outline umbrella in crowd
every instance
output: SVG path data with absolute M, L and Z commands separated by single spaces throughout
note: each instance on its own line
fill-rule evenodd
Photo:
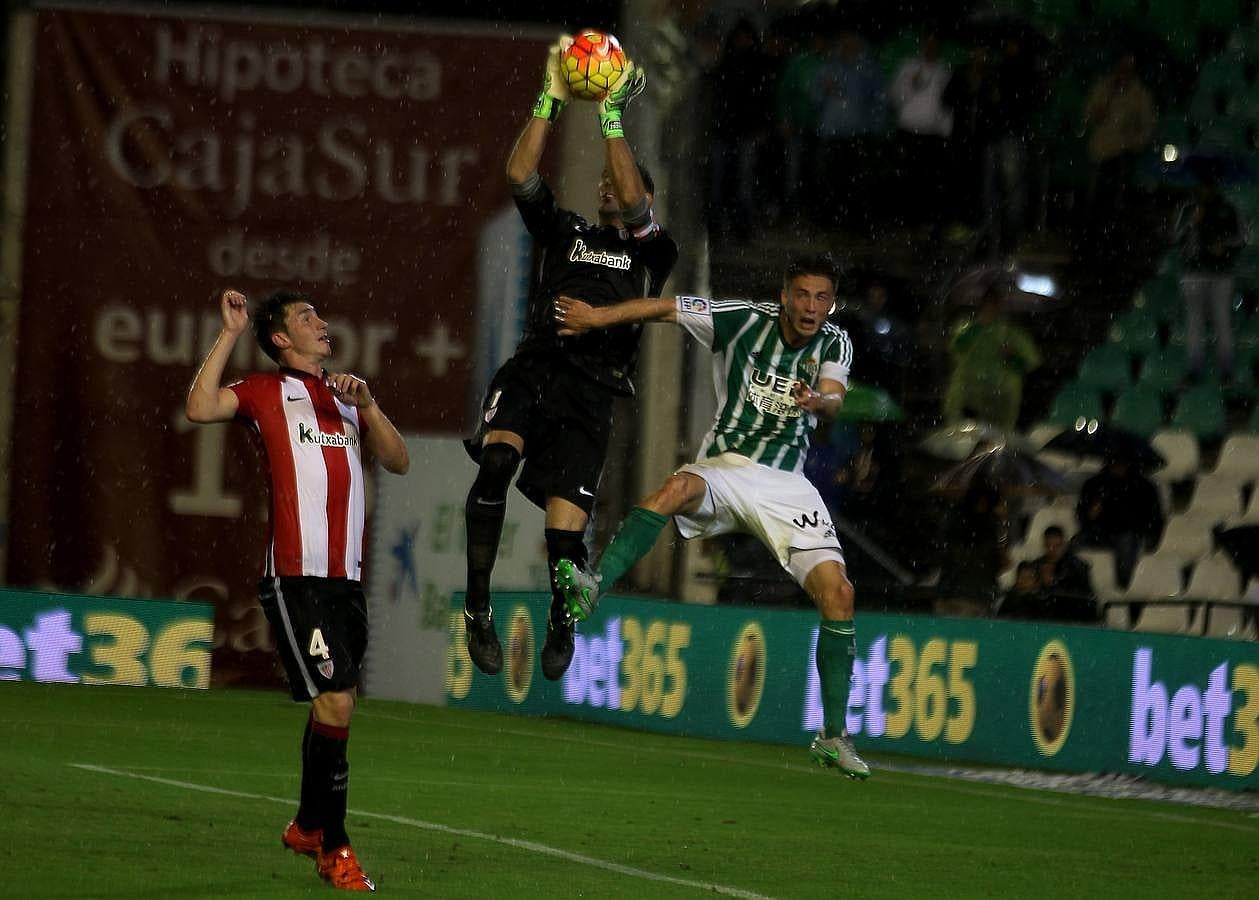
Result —
M 948 295 L 951 303 L 957 306 L 977 306 L 989 291 L 994 291 L 1001 301 L 1002 308 L 1011 312 L 1026 312 L 1039 310 L 1060 302 L 1058 286 L 1049 276 L 1020 271 L 1010 271 L 1000 265 L 983 264 L 972 267 L 960 274 L 949 289 Z
M 1206 177 L 1212 178 L 1222 185 L 1252 185 L 1259 181 L 1259 164 L 1250 153 L 1218 147 L 1202 146 L 1183 149 L 1175 159 L 1158 161 L 1156 174 L 1163 182 L 1176 186 L 1188 188 L 1198 184 Z
M 976 451 L 1010 443 L 1014 443 L 1017 449 L 1031 451 L 1031 447 L 1019 436 L 1010 434 L 991 424 L 980 420 L 967 420 L 939 427 L 928 434 L 919 442 L 923 450 L 934 457 L 952 461 L 962 461 L 973 455 Z
M 904 410 L 887 392 L 879 388 L 852 380 L 850 384 L 836 421 L 853 422 L 896 422 L 904 419 Z
M 1072 490 L 1071 481 L 1065 473 L 1039 459 L 1032 453 L 1009 444 L 1000 444 L 976 452 L 966 459 L 945 471 L 932 486 L 932 491 L 947 494 L 962 494 L 979 478 L 985 479 L 1008 496 L 1058 494 Z
M 1078 422 L 1076 427 L 1063 431 L 1045 444 L 1044 449 L 1085 457 L 1123 461 L 1148 471 L 1161 468 L 1167 461 L 1145 438 L 1126 430 L 1091 419 Z

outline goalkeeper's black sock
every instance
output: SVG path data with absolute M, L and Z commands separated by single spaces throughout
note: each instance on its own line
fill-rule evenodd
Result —
M 348 787 L 349 767 L 347 759 L 348 727 L 340 727 L 313 721 L 309 743 L 310 751 L 306 760 L 307 771 L 303 772 L 303 788 L 306 784 L 308 771 L 313 796 L 312 802 L 318 813 L 318 827 L 323 829 L 323 849 L 326 853 L 349 843 L 345 827 Z
M 469 491 L 465 505 L 467 579 L 465 605 L 472 612 L 482 612 L 490 606 L 490 578 L 497 554 L 506 512 L 506 495 L 521 458 L 519 452 L 508 444 L 496 443 L 486 446 L 482 451 L 478 475 Z

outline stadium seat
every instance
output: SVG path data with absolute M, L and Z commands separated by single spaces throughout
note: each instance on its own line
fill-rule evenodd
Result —
M 1163 426 L 1164 420 L 1161 391 L 1138 383 L 1117 397 L 1110 420 L 1111 424 L 1148 438 Z
M 1208 604 L 1204 612 L 1205 617 L 1204 636 L 1221 639 L 1240 640 L 1256 640 L 1256 629 L 1253 614 L 1248 607 L 1234 604 Z
M 1132 629 L 1136 631 L 1169 634 L 1193 634 L 1199 605 L 1182 601 L 1168 600 L 1162 600 L 1145 603 Z
M 1259 486 L 1256 486 L 1251 492 L 1249 500 L 1246 504 L 1238 524 L 1252 524 L 1259 523 Z
M 1146 282 L 1139 290 L 1134 300 L 1134 306 L 1144 309 L 1156 322 L 1175 323 L 1182 320 L 1184 307 L 1180 291 L 1179 278 L 1172 275 L 1161 275 Z
M 1155 552 L 1158 556 L 1181 561 L 1186 564 L 1207 558 L 1214 548 L 1213 527 L 1222 520 L 1218 513 L 1211 511 L 1183 513 L 1169 518 Z
M 1249 484 L 1259 480 L 1259 435 L 1247 434 L 1232 434 L 1225 438 L 1212 474 L 1230 478 L 1241 484 Z
M 1222 601 L 1236 601 L 1241 599 L 1241 586 L 1239 573 L 1224 555 L 1214 555 L 1201 560 L 1194 565 L 1184 596 L 1193 600 Z
M 1137 381 L 1139 385 L 1165 393 L 1176 391 L 1185 379 L 1186 367 L 1183 345 L 1170 345 L 1164 349 L 1153 352 L 1146 356 L 1141 365 Z
M 1066 427 L 1072 427 L 1078 418 L 1093 419 L 1101 419 L 1105 415 L 1100 393 L 1095 389 L 1086 387 L 1074 382 L 1062 385 L 1055 397 L 1047 418 L 1050 422 Z
M 1179 559 L 1164 557 L 1154 554 L 1144 554 L 1138 561 L 1134 569 L 1131 581 L 1125 592 L 1127 598 L 1134 601 L 1158 601 L 1178 599 L 1182 597 L 1183 564 Z
M 1117 582 L 1113 551 L 1095 548 L 1087 548 L 1077 551 L 1077 555 L 1090 564 L 1090 579 L 1095 596 L 1102 602 L 1119 599 L 1124 596 L 1124 592 Z
M 1160 348 L 1159 323 L 1148 311 L 1141 307 L 1133 307 L 1115 320 L 1108 332 L 1108 341 L 1121 347 L 1133 358 L 1139 359 Z
M 1166 459 L 1166 465 L 1150 473 L 1154 480 L 1165 483 L 1177 482 L 1195 476 L 1200 466 L 1200 455 L 1197 437 L 1190 432 L 1181 430 L 1161 429 L 1151 436 L 1151 445 Z
M 1178 399 L 1169 422 L 1172 428 L 1187 430 L 1195 434 L 1200 441 L 1217 439 L 1227 431 L 1227 418 L 1223 397 L 1218 384 L 1203 383 L 1185 390 Z
M 1083 360 L 1077 373 L 1076 380 L 1080 385 L 1114 393 L 1120 393 L 1132 384 L 1131 365 L 1128 352 L 1118 344 L 1105 343 L 1091 349 Z
M 1128 602 L 1102 601 L 1103 619 L 1106 627 L 1110 629 L 1127 630 L 1131 628 L 1133 615 L 1132 606 Z
M 1236 517 L 1242 512 L 1242 494 L 1241 485 L 1235 478 L 1225 475 L 1206 474 L 1197 477 L 1190 500 L 1184 514 L 1201 514 L 1205 516 L 1213 516 L 1217 522 Z

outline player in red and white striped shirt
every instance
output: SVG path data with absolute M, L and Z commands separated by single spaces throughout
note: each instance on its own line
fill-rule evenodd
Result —
M 281 291 L 267 297 L 253 317 L 254 334 L 263 350 L 281 366 L 279 372 L 259 373 L 224 387 L 222 377 L 237 340 L 250 323 L 247 298 L 239 292 L 226 289 L 218 295 L 224 327 L 189 389 L 185 412 L 192 422 L 209 423 L 240 419 L 252 425 L 260 436 L 271 473 L 271 538 L 258 596 L 276 637 L 294 699 L 312 703 L 302 743 L 301 797 L 298 811 L 281 838 L 292 851 L 315 858 L 319 874 L 341 889 L 375 890 L 352 850 L 344 826 L 349 768 L 346 758 L 348 735 L 367 638 L 367 613 L 361 585 L 364 522 L 363 443 L 387 471 L 402 475 L 409 467 L 408 453 L 399 433 L 376 403 L 365 381 L 349 373 L 326 373 L 322 363 L 332 354 L 327 327 L 305 295 Z

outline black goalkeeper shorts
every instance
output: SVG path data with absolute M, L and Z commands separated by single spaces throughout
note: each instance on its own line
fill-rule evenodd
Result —
M 556 357 L 538 356 L 511 357 L 495 374 L 484 400 L 477 432 L 464 443 L 474 460 L 479 460 L 484 435 L 490 430 L 505 430 L 520 435 L 524 441 L 523 465 L 516 487 L 533 503 L 544 509 L 547 497 L 559 497 L 591 514 L 602 472 L 611 430 L 614 395 L 612 391 Z
M 294 701 L 311 701 L 321 693 L 346 691 L 357 687 L 368 640 L 368 624 L 365 599 L 360 582 L 346 579 L 317 577 L 262 578 L 259 582 L 259 601 L 271 626 Z

